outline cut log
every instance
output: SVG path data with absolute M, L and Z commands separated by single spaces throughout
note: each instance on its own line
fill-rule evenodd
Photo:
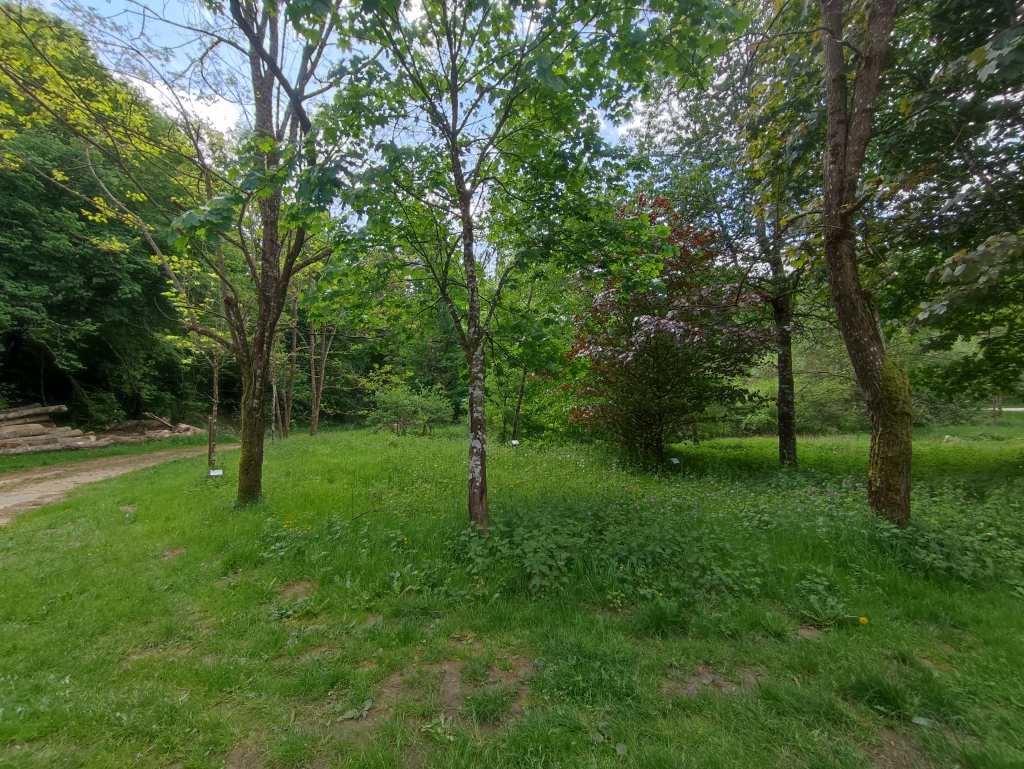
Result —
M 8 440 L 0 439 L 0 448 L 14 448 L 29 445 L 39 445 L 56 442 L 62 438 L 69 438 L 83 436 L 82 430 L 74 430 L 70 428 L 54 428 L 56 429 L 46 431 L 43 435 L 6 439 Z
M 51 444 L 57 445 L 58 440 L 58 436 L 54 435 L 45 435 L 39 436 L 29 437 L 0 441 L 0 449 L 8 449 L 21 448 L 27 446 Z
M 10 419 L 0 422 L 0 429 L 11 426 L 16 426 L 28 424 L 40 424 L 46 427 L 53 427 L 54 425 L 45 414 L 43 417 L 37 416 L 27 416 Z
M 62 437 L 58 438 L 58 444 L 63 447 L 71 447 L 82 448 L 95 447 L 96 441 L 95 436 L 89 436 L 83 435 L 81 436 Z
M 0 441 L 23 437 L 28 437 L 46 434 L 48 429 L 52 429 L 52 424 L 49 428 L 39 424 L 25 424 L 23 425 L 8 426 L 6 425 L 0 426 Z
M 0 423 L 5 423 L 10 420 L 28 416 L 40 416 L 50 414 L 67 412 L 67 407 L 64 405 L 46 406 L 34 405 L 6 411 L 0 413 Z
M 103 440 L 106 440 L 113 444 L 117 445 L 143 443 L 151 439 L 146 435 L 107 434 L 103 436 Z
M 0 448 L 0 455 L 15 455 L 65 450 L 103 448 L 113 444 L 107 440 L 84 441 L 80 437 L 69 441 L 63 445 L 59 443 L 26 446 L 15 448 Z
M 158 422 L 166 428 L 170 430 L 174 430 L 174 426 L 171 422 L 167 420 L 157 416 L 149 412 L 143 412 L 145 416 L 149 418 Z

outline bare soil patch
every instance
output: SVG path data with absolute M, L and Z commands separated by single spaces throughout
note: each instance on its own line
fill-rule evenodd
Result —
M 18 514 L 37 507 L 63 500 L 68 492 L 84 484 L 105 480 L 132 471 L 179 459 L 205 454 L 206 447 L 164 450 L 143 454 L 98 458 L 56 466 L 41 467 L 31 470 L 0 475 L 0 526 L 5 525 Z M 131 514 L 134 509 L 128 511 L 128 506 L 121 509 Z
M 512 684 L 519 685 L 518 694 L 505 720 L 513 719 L 522 713 L 527 690 L 523 684 L 533 672 L 533 665 L 523 657 L 510 657 L 504 666 L 496 664 L 487 669 L 487 679 L 477 687 L 468 687 L 462 676 L 463 660 L 447 660 L 436 663 L 417 663 L 389 674 L 380 685 L 380 691 L 370 707 L 355 717 L 339 719 L 332 727 L 333 733 L 360 746 L 369 741 L 379 725 L 395 712 L 408 714 L 413 712 L 418 714 L 413 717 L 425 722 L 428 718 L 442 715 L 453 723 L 461 719 L 461 712 L 467 696 L 473 688 L 490 688 Z M 356 667 L 360 669 L 371 669 L 376 665 L 366 665 L 365 661 Z
M 522 682 L 527 680 L 534 674 L 534 666 L 532 662 L 521 656 L 513 656 L 508 658 L 505 666 L 500 663 L 491 666 L 487 671 L 490 679 L 495 682 L 504 683 Z
M 332 649 L 327 645 L 320 645 L 311 648 L 302 653 L 299 657 L 300 661 L 305 662 L 311 660 L 329 653 Z
M 908 737 L 890 728 L 884 728 L 880 734 L 879 743 L 864 747 L 870 758 L 872 766 L 882 769 L 931 769 L 932 765 Z
M 813 626 L 805 625 L 800 625 L 797 630 L 797 637 L 802 640 L 815 640 L 819 639 L 821 635 L 821 631 Z
M 752 668 L 740 668 L 736 670 L 735 680 L 717 673 L 709 666 L 704 663 L 699 663 L 695 674 L 683 677 L 672 677 L 665 681 L 661 687 L 662 693 L 669 697 L 693 697 L 705 690 L 726 694 L 748 693 L 753 690 L 760 676 L 759 672 Z
M 164 552 L 163 557 L 164 560 L 174 560 L 176 559 L 186 552 L 184 548 L 173 548 L 175 549 L 170 549 Z
M 224 764 L 225 769 L 262 769 L 265 765 L 263 754 L 245 745 L 239 744 L 234 746 L 230 752 L 225 756 Z
M 279 592 L 281 597 L 286 600 L 294 600 L 307 598 L 317 591 L 317 584 L 310 580 L 302 580 L 282 586 Z

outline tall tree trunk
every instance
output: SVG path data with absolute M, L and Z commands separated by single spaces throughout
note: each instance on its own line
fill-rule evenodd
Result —
M 525 387 L 528 371 L 524 356 L 524 363 L 522 369 L 513 419 L 511 431 L 511 440 L 516 440 L 519 418 L 524 397 Z M 527 310 L 531 308 L 534 292 L 534 284 L 531 283 L 527 304 Z M 521 340 L 521 345 L 525 340 L 525 335 Z
M 466 278 L 467 302 L 465 343 L 463 348 L 469 374 L 469 397 L 470 425 L 468 471 L 468 504 L 470 520 L 486 535 L 489 525 L 486 468 L 485 347 L 486 330 L 481 323 L 481 306 L 474 248 L 474 228 L 471 193 L 464 179 L 460 160 L 456 149 L 453 153 L 452 164 L 459 197 L 462 235 L 463 266 Z
M 311 321 L 309 326 L 310 344 L 310 372 L 311 406 L 309 433 L 311 437 L 315 437 L 318 432 L 318 427 L 320 408 L 320 390 L 317 385 L 316 346 L 316 342 L 317 336 L 315 324 Z
M 243 391 L 242 398 L 239 473 L 237 499 L 241 505 L 258 500 L 262 493 L 262 470 L 264 450 L 264 436 L 266 429 L 266 397 L 269 381 L 265 367 L 249 365 L 243 368 Z
M 777 370 L 777 428 L 780 464 L 784 466 L 797 466 L 795 388 L 792 361 L 792 334 L 794 277 L 787 275 L 781 254 L 782 234 L 779 209 L 776 205 L 772 234 L 769 238 L 764 217 L 759 216 L 757 220 L 757 234 L 761 260 L 767 262 L 771 270 L 772 285 L 770 298 L 773 314 L 773 324 L 776 346 Z M 780 194 L 776 192 L 776 200 Z
M 480 343 L 470 359 L 469 372 L 470 427 L 468 477 L 468 498 L 470 519 L 486 533 L 489 524 L 486 473 L 486 432 L 484 344 Z
M 310 435 L 314 437 L 317 433 L 321 409 L 322 399 L 326 376 L 326 368 L 330 351 L 339 326 L 330 327 L 326 324 L 322 324 L 318 332 L 311 322 L 310 330 L 311 338 L 310 378 L 311 382 L 311 412 Z M 317 356 L 315 339 L 318 334 L 321 336 L 319 356 Z
M 292 299 L 291 346 L 289 356 L 289 378 L 284 400 L 284 410 L 282 424 L 282 436 L 286 438 L 290 435 L 291 418 L 294 400 L 297 361 L 298 339 L 298 296 L 296 292 Z
M 858 41 L 860 51 L 850 104 L 848 77 L 844 51 L 843 0 L 818 0 L 822 11 L 827 129 L 824 159 L 823 223 L 826 272 L 840 330 L 867 407 L 871 429 L 868 483 L 868 508 L 902 526 L 910 519 L 910 501 L 912 402 L 908 377 L 887 354 L 874 303 L 861 284 L 857 266 L 853 220 L 857 189 L 878 97 L 880 77 L 896 15 L 896 0 L 874 0 L 870 7 L 864 37 Z
M 213 470 L 216 466 L 217 425 L 219 394 L 219 375 L 220 361 L 219 356 L 215 350 L 211 361 L 212 369 L 212 400 L 211 415 L 209 419 L 208 434 L 208 468 Z
M 524 364 L 521 374 L 512 424 L 511 429 L 511 440 L 517 440 L 517 434 L 519 419 L 524 398 L 525 386 L 527 378 L 527 369 Z
M 258 212 L 260 232 L 259 275 L 254 275 L 257 295 L 257 308 L 250 349 L 244 352 L 240 362 L 243 375 L 243 391 L 241 415 L 241 442 L 237 502 L 243 505 L 258 500 L 262 494 L 262 470 L 266 424 L 266 399 L 270 384 L 271 349 L 282 307 L 283 296 L 279 296 L 281 277 L 281 243 L 280 216 L 283 200 L 282 192 L 279 187 L 270 194 L 258 198 Z M 274 96 L 275 77 L 270 70 L 265 71 L 260 53 L 251 46 L 248 53 L 253 89 L 255 135 L 275 139 L 274 122 Z M 277 166 L 280 160 L 277 150 L 257 152 L 263 166 L 269 171 Z M 232 8 L 240 24 L 244 17 L 240 8 Z M 243 338 L 246 329 L 242 328 L 232 332 Z
M 773 278 L 773 292 L 771 300 L 776 347 L 778 388 L 777 399 L 777 424 L 780 464 L 787 466 L 797 466 L 797 456 L 795 389 L 792 358 L 792 322 L 793 318 L 791 288 L 780 256 L 775 250 L 770 260 Z
M 272 394 L 271 397 L 271 442 L 275 442 L 275 433 L 280 434 L 280 415 L 278 395 L 276 381 L 276 376 L 272 376 L 271 385 Z

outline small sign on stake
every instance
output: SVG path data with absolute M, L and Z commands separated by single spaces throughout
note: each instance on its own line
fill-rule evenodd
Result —
M 514 447 L 516 447 L 520 445 L 520 442 L 517 440 L 512 440 L 511 442 L 511 446 Z
M 680 467 L 680 460 L 674 457 L 670 459 L 670 462 L 673 467 L 673 469 L 679 469 Z
M 223 469 L 210 469 L 208 472 L 209 477 L 218 477 L 223 476 Z

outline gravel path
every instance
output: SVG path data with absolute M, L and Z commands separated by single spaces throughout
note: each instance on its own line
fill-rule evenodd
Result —
M 39 506 L 62 500 L 69 491 L 83 484 L 104 480 L 129 472 L 173 460 L 203 455 L 207 452 L 206 447 L 192 447 L 185 449 L 173 449 L 141 454 L 107 457 L 39 468 L 31 470 L 0 475 L 0 526 L 5 525 L 18 514 Z M 229 447 L 218 447 L 218 451 L 231 450 Z

